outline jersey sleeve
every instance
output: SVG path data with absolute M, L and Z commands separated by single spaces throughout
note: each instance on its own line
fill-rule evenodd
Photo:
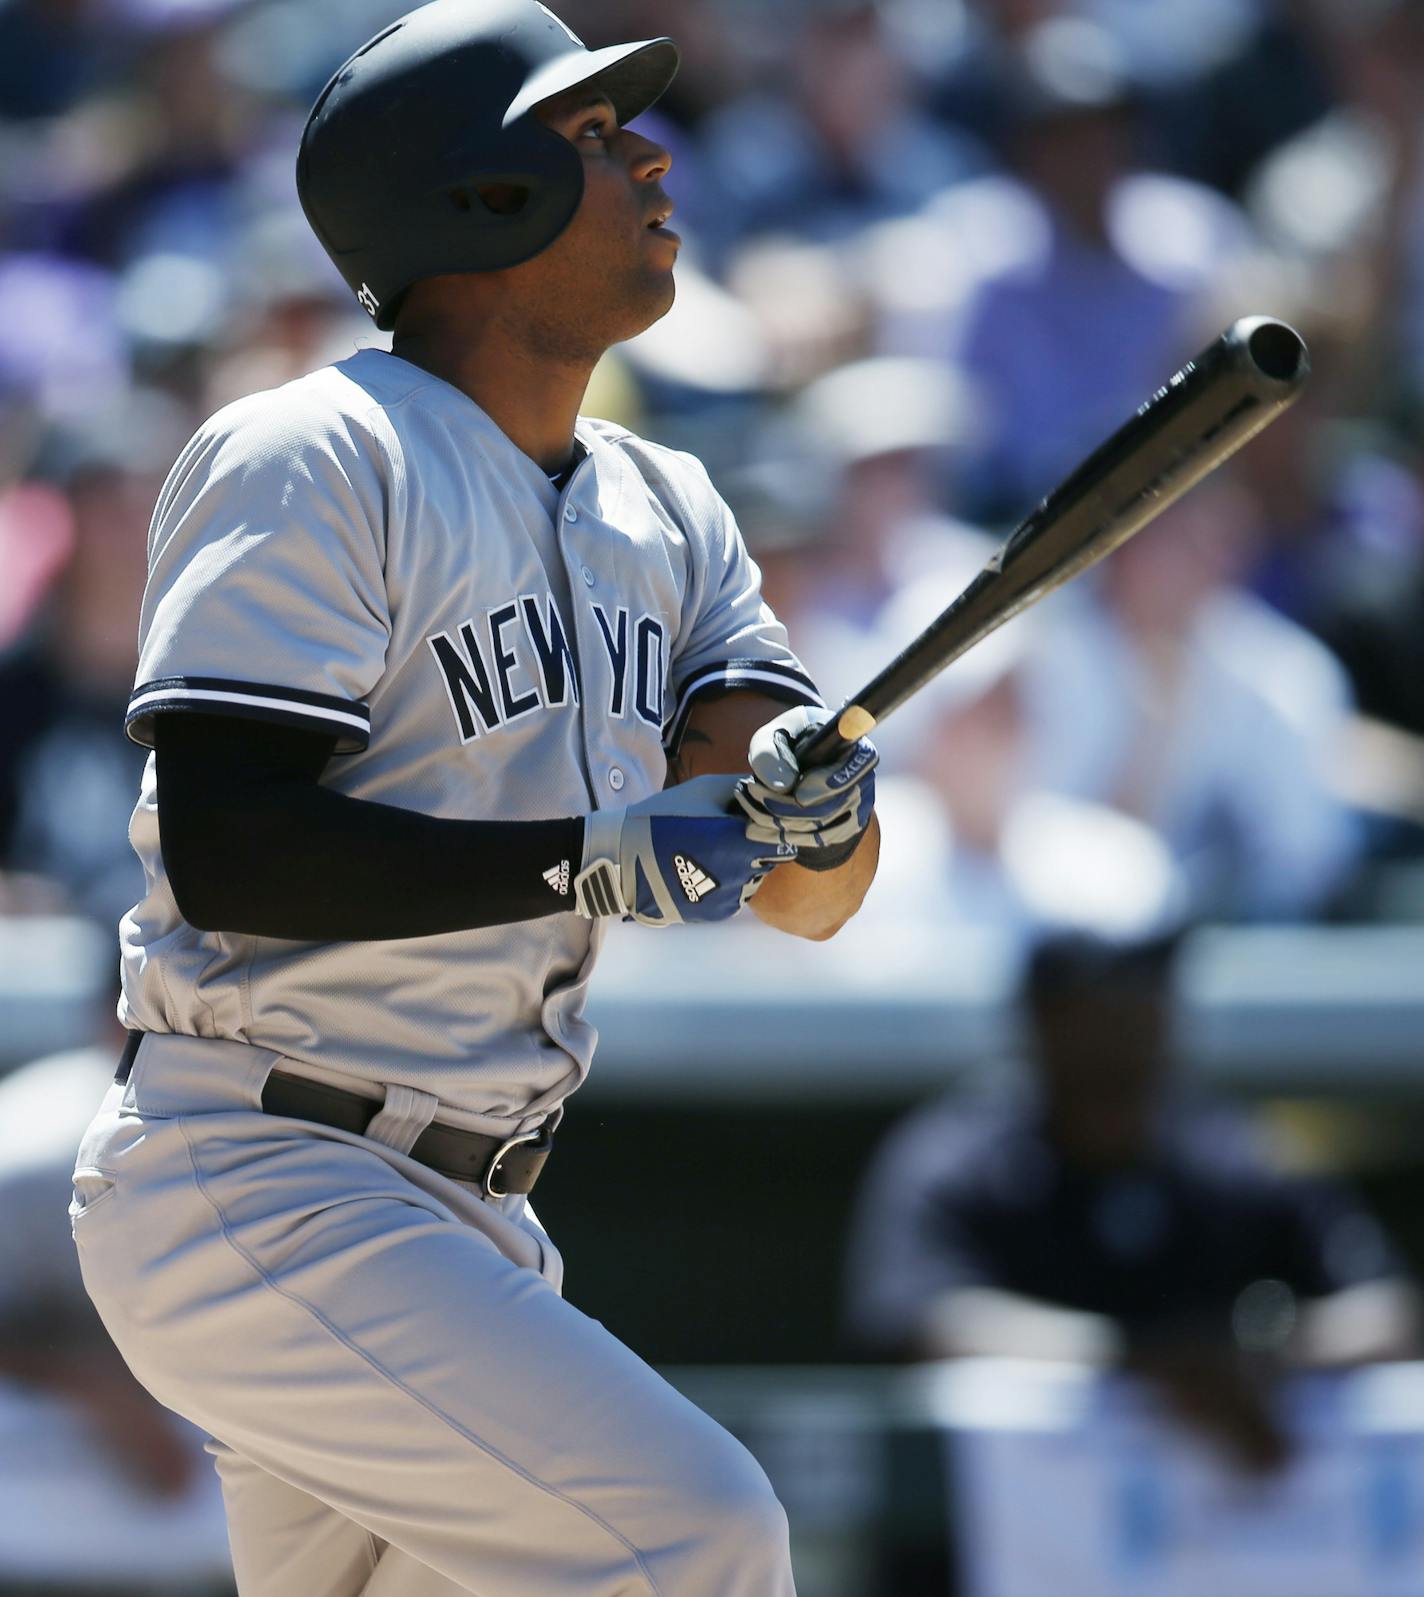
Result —
M 671 711 L 664 742 L 676 749 L 694 702 L 701 695 L 739 687 L 752 689 L 789 704 L 823 705 L 815 685 L 790 647 L 786 631 L 761 596 L 761 572 L 748 552 L 731 511 L 713 487 L 703 467 L 692 456 L 674 456 L 683 468 L 674 487 L 683 506 L 692 567 L 678 634 L 672 646 L 670 679 Z
M 974 1126 L 963 1124 L 956 1106 L 935 1103 L 897 1126 L 877 1151 L 862 1184 L 853 1212 L 845 1275 L 844 1328 L 847 1339 L 861 1353 L 887 1359 L 910 1357 L 921 1348 L 930 1310 L 941 1295 L 959 1289 L 1000 1284 L 976 1243 L 971 1217 L 971 1179 L 966 1174 L 977 1145 Z
M 141 615 L 137 680 L 125 721 L 130 738 L 151 748 L 156 715 L 183 711 L 249 717 L 332 734 L 341 753 L 359 752 L 370 740 L 370 715 L 365 696 L 382 674 L 390 630 L 383 561 L 389 492 L 376 439 L 348 416 L 314 419 L 280 391 L 239 402 L 208 422 L 181 455 L 158 500 L 149 541 L 149 577 Z
M 1384 1279 L 1406 1276 L 1408 1272 L 1380 1224 L 1358 1204 L 1346 1188 L 1326 1179 L 1270 1178 L 1270 1194 L 1278 1215 L 1274 1273 L 1303 1297 L 1325 1297 L 1349 1288 Z

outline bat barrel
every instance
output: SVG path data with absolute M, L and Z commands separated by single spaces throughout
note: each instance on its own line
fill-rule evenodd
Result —
M 1266 315 L 1241 318 L 1177 373 L 1063 481 L 1014 530 L 984 568 L 932 624 L 820 729 L 797 741 L 795 753 L 803 769 L 832 762 L 947 665 L 1004 622 L 1116 548 L 1230 456 L 1295 400 L 1309 375 L 1309 356 L 1302 338 L 1285 323 Z

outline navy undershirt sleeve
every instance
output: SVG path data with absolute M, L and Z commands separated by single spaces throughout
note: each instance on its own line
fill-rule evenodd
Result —
M 583 821 L 579 817 L 531 821 L 464 821 L 438 818 L 340 794 L 319 782 L 335 745 L 325 734 L 236 717 L 184 713 L 158 716 L 155 725 L 160 840 L 164 864 L 181 914 L 200 929 L 309 941 L 381 940 L 414 937 L 521 921 L 574 909 L 571 881 L 582 855 Z M 569 862 L 562 895 L 543 875 Z

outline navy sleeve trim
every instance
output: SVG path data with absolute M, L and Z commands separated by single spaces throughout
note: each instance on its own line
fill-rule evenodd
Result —
M 360 752 L 370 743 L 370 712 L 367 704 L 280 685 L 203 677 L 170 677 L 139 684 L 130 699 L 126 716 L 127 736 L 144 747 L 153 748 L 153 720 L 156 714 L 180 711 L 239 716 L 324 732 L 337 737 L 337 753 Z
M 680 687 L 674 712 L 665 737 L 665 746 L 674 750 L 681 739 L 695 699 L 708 692 L 742 688 L 754 689 L 789 705 L 806 704 L 824 708 L 824 702 L 810 678 L 799 668 L 781 662 L 750 658 L 743 658 L 709 664 L 694 671 Z

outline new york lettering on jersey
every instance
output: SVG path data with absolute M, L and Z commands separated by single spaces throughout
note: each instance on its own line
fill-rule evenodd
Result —
M 487 610 L 482 624 L 471 618 L 461 623 L 453 637 L 445 630 L 426 639 L 441 673 L 462 744 L 536 710 L 580 705 L 580 668 L 553 593 L 539 595 L 526 595 Z M 668 668 L 668 635 L 660 618 L 644 613 L 631 622 L 627 606 L 615 606 L 611 612 L 598 602 L 588 601 L 605 653 L 592 677 L 603 676 L 605 713 L 617 719 L 632 714 L 660 731 L 664 722 Z

